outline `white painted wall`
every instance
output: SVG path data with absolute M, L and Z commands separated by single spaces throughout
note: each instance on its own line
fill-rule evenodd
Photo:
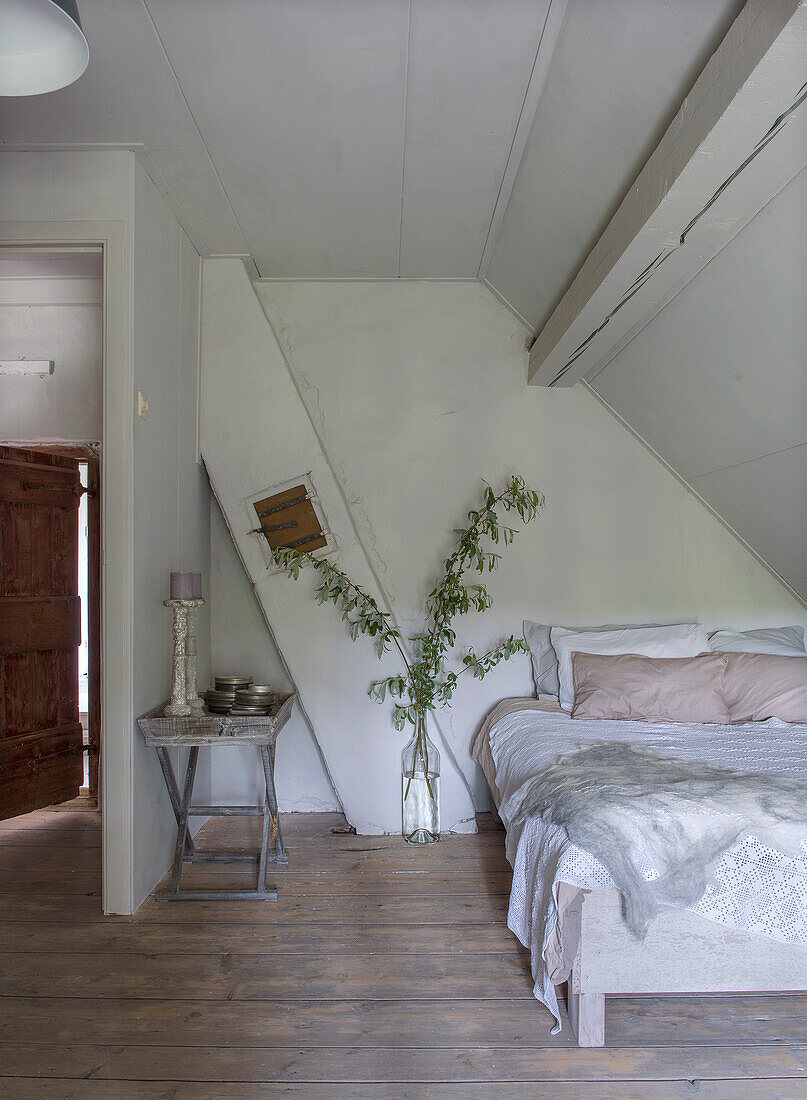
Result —
M 203 466 L 198 462 L 197 427 L 199 300 L 199 256 L 140 163 L 134 162 L 133 313 L 134 351 L 134 388 L 145 390 L 149 403 L 148 419 L 134 418 L 134 497 L 135 519 L 134 572 L 135 714 L 140 714 L 170 697 L 171 617 L 163 602 L 169 595 L 169 571 L 178 569 L 201 571 L 206 585 L 210 575 L 209 492 Z M 140 904 L 168 864 L 177 830 L 156 755 L 137 732 L 133 745 L 135 903 Z M 199 676 L 203 684 L 209 677 L 209 607 L 203 606 L 199 615 Z M 209 763 L 201 754 L 198 797 L 204 799 Z
M 115 387 L 104 409 L 115 435 L 104 426 L 104 468 L 120 471 L 114 489 L 115 507 L 105 507 L 105 654 L 109 652 L 104 685 L 104 826 L 105 906 L 113 913 L 136 908 L 170 863 L 174 820 L 154 754 L 145 747 L 135 716 L 168 696 L 170 617 L 160 601 L 167 595 L 169 571 L 176 568 L 199 569 L 209 577 L 209 497 L 197 447 L 199 257 L 134 155 L 126 152 L 0 152 L 0 219 L 6 241 L 92 241 L 95 225 L 107 235 L 120 234 L 123 244 L 115 254 L 114 299 L 107 299 L 107 349 L 114 352 Z M 133 496 L 135 583 L 120 570 L 130 492 Z M 133 392 L 122 392 L 127 379 L 148 392 L 151 403 L 149 420 L 134 423 Z M 124 659 L 132 663 L 134 700 L 126 698 L 124 686 L 111 679 L 110 669 Z M 200 668 L 206 676 L 209 650 L 206 619 L 201 620 Z
M 284 666 L 217 503 L 211 502 L 211 558 L 210 595 L 211 671 L 213 675 L 251 674 L 256 683 L 271 683 L 279 691 L 294 690 L 294 686 Z M 321 812 L 342 810 L 304 713 L 297 707 L 278 738 L 275 768 L 277 793 L 281 810 L 296 812 Z M 211 804 L 231 804 L 241 801 L 260 802 L 263 796 L 263 778 L 256 751 L 251 748 L 211 749 Z
M 103 340 L 101 307 L 96 305 L 21 305 L 0 305 L 0 359 L 38 359 L 55 361 L 54 374 L 44 376 L 0 375 L 0 438 L 22 440 L 64 440 L 99 441 L 102 433 L 102 394 Z
M 411 282 L 388 283 L 258 282 L 257 289 L 348 501 L 357 532 L 401 626 L 415 631 L 424 600 L 451 545 L 451 531 L 477 499 L 481 476 L 498 486 L 509 473 L 520 472 L 547 496 L 547 512 L 509 548 L 490 585 L 495 604 L 488 613 L 457 621 L 459 643 L 482 647 L 520 629 L 523 618 L 571 624 L 701 619 L 709 628 L 807 621 L 804 609 L 681 484 L 583 389 L 560 391 L 526 387 L 525 331 L 488 291 L 476 284 Z M 474 789 L 477 806 L 486 804 L 486 789 L 468 755 L 471 738 L 485 712 L 502 697 L 532 693 L 528 659 L 520 657 L 494 671 L 482 684 L 467 678 L 451 711 L 439 714 L 439 723 Z M 301 666 L 295 676 L 305 695 L 317 669 Z M 330 629 L 336 616 L 330 607 L 316 608 L 322 629 Z M 375 751 L 402 743 L 388 727 Z M 247 401 L 265 408 L 270 395 L 252 391 Z M 343 728 L 344 753 L 350 752 L 351 728 Z M 307 593 L 292 589 L 302 607 Z M 342 637 L 333 646 L 350 646 Z
M 310 599 L 311 579 L 308 575 L 295 584 L 284 576 L 267 572 L 264 542 L 248 532 L 257 525 L 249 500 L 291 479 L 308 473 L 337 544 L 339 563 L 356 581 L 384 602 L 363 544 L 359 541 L 348 506 L 241 262 L 232 260 L 211 260 L 204 263 L 202 347 L 202 450 L 214 490 L 285 661 L 298 688 L 346 815 L 361 833 L 376 833 L 400 829 L 400 741 L 389 737 L 387 716 L 366 698 L 369 681 L 397 667 L 390 657 L 379 665 L 369 644 L 352 646 L 337 615 L 327 615 Z M 445 826 L 473 828 L 472 798 L 455 763 L 448 757 L 443 761 Z

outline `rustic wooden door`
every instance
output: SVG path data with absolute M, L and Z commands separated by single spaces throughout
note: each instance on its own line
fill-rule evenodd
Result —
M 76 797 L 83 780 L 82 729 L 79 719 L 78 688 L 78 648 L 80 641 L 80 607 L 78 593 L 78 508 L 81 490 L 77 459 L 16 448 L 0 447 L 0 820 Z

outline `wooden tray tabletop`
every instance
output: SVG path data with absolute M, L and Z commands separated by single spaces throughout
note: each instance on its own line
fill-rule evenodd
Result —
M 154 747 L 183 745 L 188 746 L 217 745 L 272 744 L 289 717 L 296 697 L 296 693 L 277 693 L 270 714 L 265 716 L 245 716 L 211 713 L 206 709 L 188 716 L 169 716 L 164 713 L 166 702 L 137 718 L 147 744 Z

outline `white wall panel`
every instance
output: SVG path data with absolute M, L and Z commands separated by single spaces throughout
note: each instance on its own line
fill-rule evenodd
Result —
M 90 211 L 94 220 L 118 220 L 124 212 L 130 218 L 132 209 L 121 209 L 121 196 L 129 192 L 133 158 L 128 152 L 84 151 L 63 150 L 53 157 L 53 215 L 56 220 L 84 220 Z
M 170 570 L 179 569 L 209 571 L 209 500 L 197 461 L 196 425 L 198 302 L 198 256 L 184 239 L 184 233 L 139 162 L 135 165 L 133 294 L 134 386 L 148 394 L 149 418 L 134 417 L 135 602 L 134 639 L 136 715 L 144 712 L 170 697 L 171 647 L 171 615 L 162 602 L 168 595 Z M 135 903 L 140 904 L 169 864 L 176 834 L 175 823 L 156 755 L 136 729 L 133 746 Z M 209 667 L 209 637 L 206 609 L 200 617 L 199 661 L 203 676 Z M 200 763 L 200 790 L 204 785 L 207 760 Z
M 169 611 L 161 605 L 168 593 L 168 572 L 178 566 L 178 502 L 177 431 L 179 420 L 179 333 L 177 321 L 180 310 L 180 229 L 139 165 L 135 175 L 133 283 L 134 385 L 145 392 L 149 401 L 149 419 L 134 418 L 134 498 L 135 520 L 134 572 L 135 717 L 170 697 L 171 642 Z M 175 826 L 170 806 L 161 787 L 161 773 L 156 756 L 136 730 L 133 755 L 135 898 L 139 902 L 153 886 L 155 865 L 160 860 L 167 866 Z
M 4 154 L 0 164 L 0 218 L 6 221 L 54 220 L 54 154 L 44 153 L 16 153 L 12 155 Z
M 294 680 L 348 819 L 363 833 L 391 832 L 400 829 L 400 740 L 389 736 L 387 715 L 366 696 L 371 680 L 393 673 L 397 667 L 389 654 L 379 663 L 369 640 L 353 645 L 339 616 L 313 603 L 310 571 L 296 582 L 268 569 L 262 540 L 249 533 L 256 523 L 249 501 L 258 494 L 308 473 L 337 546 L 339 566 L 384 604 L 363 542 L 358 538 L 350 510 L 288 370 L 277 341 L 240 261 L 215 260 L 204 263 L 202 347 L 203 399 L 202 450 L 214 490 L 280 650 Z M 448 755 L 442 767 L 444 827 L 473 828 L 473 806 L 468 788 Z
M 799 446 L 692 479 L 694 486 L 704 497 L 783 577 L 797 581 L 807 573 L 807 443 Z M 798 589 L 807 600 L 807 589 L 802 587 Z
M 100 441 L 102 433 L 102 390 L 103 342 L 101 306 L 15 305 L 0 307 L 0 359 L 32 359 L 53 360 L 54 373 L 44 377 L 0 375 L 0 439 Z
M 178 559 L 180 569 L 202 572 L 203 595 L 210 600 L 210 489 L 199 450 L 199 417 L 200 413 L 199 354 L 201 259 L 185 233 L 180 230 L 179 288 L 180 296 L 180 310 L 177 320 L 179 328 L 179 410 L 177 430 L 177 452 L 178 488 L 177 511 L 179 522 Z M 210 673 L 210 603 L 198 609 L 199 634 L 201 638 L 197 666 L 200 689 L 208 685 Z
M 217 503 L 211 500 L 211 547 L 212 569 L 210 578 L 211 658 L 213 673 L 218 675 L 243 674 L 252 675 L 256 683 L 271 684 L 279 691 L 295 690 L 284 666 Z M 309 723 L 297 706 L 278 739 L 275 769 L 280 810 L 296 812 L 320 812 L 341 810 Z M 229 804 L 252 799 L 257 805 L 262 797 L 263 779 L 256 748 L 211 749 L 211 798 L 214 803 Z
M 100 220 L 127 220 L 130 214 L 131 154 L 120 151 L 110 151 L 101 153 L 61 151 L 57 153 L 43 151 L 29 152 L 5 151 L 0 146 L 0 219 L 5 221 Z

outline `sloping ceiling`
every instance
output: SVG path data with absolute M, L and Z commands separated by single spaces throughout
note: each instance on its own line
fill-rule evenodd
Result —
M 588 384 L 649 444 L 803 597 L 807 599 L 807 313 L 807 170 L 801 172 Z
M 738 0 L 366 0 L 81 0 L 79 7 L 90 45 L 89 69 L 75 85 L 48 95 L 0 101 L 0 139 L 8 148 L 133 146 L 165 191 L 202 254 L 251 255 L 263 277 L 484 277 L 531 322 L 539 321 L 573 273 L 584 252 L 742 4 Z
M 672 4 L 650 0 L 571 0 L 487 276 L 488 283 L 535 329 L 540 329 L 669 124 L 711 54 L 742 7 L 742 0 L 676 0 Z
M 203 4 L 189 27 L 187 0 L 148 0 L 155 24 L 242 226 L 259 270 L 265 275 L 330 276 L 460 275 L 474 276 L 546 16 L 548 0 L 509 0 L 495 4 L 448 0 L 362 0 L 345 4 L 324 0 L 255 4 Z M 250 18 L 237 18 L 246 7 Z

